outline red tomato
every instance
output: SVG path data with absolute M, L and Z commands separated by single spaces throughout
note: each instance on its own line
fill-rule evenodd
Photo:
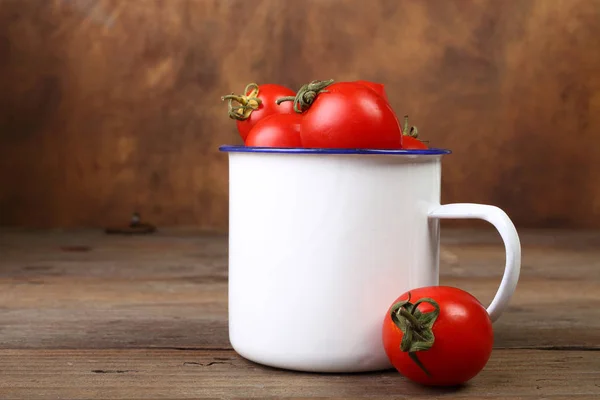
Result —
M 397 149 L 401 144 L 402 138 L 401 131 L 397 118 L 386 100 L 379 95 L 373 90 L 361 84 L 350 82 L 332 83 L 332 81 L 314 81 L 300 89 L 294 100 L 294 111 L 303 113 L 300 135 L 305 148 L 350 148 L 373 149 Z M 286 98 L 278 101 L 286 101 L 292 99 Z
M 300 129 L 301 115 L 295 114 L 280 114 L 272 115 L 261 120 L 252 128 L 247 137 L 245 142 L 246 146 L 261 147 L 302 147 L 300 136 Z
M 405 135 L 403 136 L 402 147 L 404 149 L 428 149 L 428 146 L 424 143 L 415 137 Z
M 403 137 L 402 148 L 405 149 L 428 149 L 428 146 L 424 144 L 421 140 L 417 139 L 418 135 L 418 131 L 416 126 L 409 127 L 408 121 L 408 117 L 406 114 L 404 117 Z
M 383 84 L 368 81 L 360 80 L 355 82 L 357 83 L 370 88 L 376 92 L 383 98 L 387 101 L 389 102 L 389 100 L 386 93 L 385 88 Z
M 441 386 L 450 386 L 462 384 L 477 375 L 485 366 L 492 352 L 493 340 L 492 323 L 486 310 L 477 299 L 465 291 L 451 287 L 436 286 L 419 288 L 404 294 L 397 299 L 386 314 L 383 325 L 383 341 L 386 353 L 396 369 L 407 378 L 422 384 Z M 417 312 L 411 311 L 417 303 Z M 435 303 L 439 309 L 439 315 L 436 311 Z
M 238 131 L 244 142 L 251 129 L 261 120 L 269 116 L 277 114 L 288 114 L 293 113 L 293 105 L 289 103 L 276 104 L 276 99 L 287 96 L 293 96 L 296 94 L 290 89 L 281 85 L 271 84 L 265 84 L 259 85 L 252 83 L 245 88 L 244 95 L 236 95 L 234 94 L 223 96 L 222 100 L 229 100 L 229 117 L 238 121 L 236 121 Z

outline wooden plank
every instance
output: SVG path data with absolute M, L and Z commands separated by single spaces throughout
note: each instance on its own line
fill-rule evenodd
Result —
M 66 275 L 115 278 L 136 276 L 179 277 L 202 274 L 226 278 L 227 237 L 223 235 L 215 235 L 192 229 L 164 229 L 155 234 L 146 236 L 113 236 L 94 230 L 70 231 L 35 231 L 0 228 L 0 277 L 19 275 Z M 548 272 L 557 273 L 561 279 L 575 271 L 574 277 L 579 279 L 600 278 L 599 262 L 597 255 L 600 251 L 600 231 L 583 231 L 519 230 L 523 250 L 523 270 L 530 276 L 548 276 Z M 500 275 L 504 255 L 498 234 L 491 228 L 475 230 L 442 229 L 442 274 L 460 276 L 462 272 L 476 274 Z M 60 263 L 60 268 L 53 270 L 53 263 Z
M 144 237 L 115 237 L 92 231 L 46 233 L 3 231 L 0 236 L 0 397 L 19 399 L 66 398 L 314 398 L 388 398 L 439 397 L 500 399 L 509 398 L 591 399 L 600 397 L 600 249 L 596 233 L 525 232 L 523 236 L 524 258 L 522 279 L 508 312 L 495 324 L 495 349 L 487 368 L 467 386 L 449 389 L 431 389 L 412 384 L 393 371 L 369 374 L 343 375 L 307 374 L 273 369 L 247 362 L 230 349 L 227 333 L 227 238 L 177 230 Z M 443 230 L 442 283 L 463 287 L 487 303 L 499 283 L 504 253 L 495 233 Z
M 230 397 L 263 398 L 330 397 L 346 398 L 359 397 L 378 397 L 411 398 L 415 396 L 481 398 L 497 399 L 513 397 L 542 398 L 564 397 L 591 398 L 600 396 L 600 359 L 598 351 L 495 350 L 485 370 L 464 387 L 445 389 L 431 389 L 412 384 L 394 371 L 364 374 L 320 374 L 298 373 L 264 367 L 244 360 L 231 351 L 115 350 L 0 350 L 0 397 L 5 398 L 39 399 L 46 398 L 146 398 L 211 398 Z
M 60 283 L 47 283 L 43 285 L 17 284 L 2 284 L 0 295 L 0 348 L 120 348 L 143 347 L 230 348 L 227 331 L 226 284 L 201 285 L 182 282 L 142 282 L 127 284 L 109 281 L 97 282 L 67 281 Z M 515 347 L 534 348 L 555 347 L 600 348 L 600 319 L 597 314 L 600 307 L 600 285 L 568 282 L 542 281 L 530 282 L 526 280 L 521 283 L 510 308 L 494 326 L 496 335 L 495 346 L 499 348 Z M 447 279 L 443 283 L 458 285 L 481 297 L 494 291 L 498 284 L 496 280 Z M 570 334 L 575 329 L 578 335 Z
M 4 231 L 0 236 L 0 348 L 184 348 L 217 349 L 230 348 L 227 332 L 227 238 L 177 230 L 144 237 L 115 237 L 92 231 L 47 233 Z M 522 278 L 509 309 L 495 325 L 496 348 L 600 348 L 600 246 L 596 246 L 599 236 L 592 233 L 527 232 L 523 235 L 524 257 Z M 496 234 L 465 231 L 444 230 L 445 255 L 443 259 L 441 283 L 461 287 L 471 292 L 485 303 L 489 302 L 499 283 L 504 254 Z M 569 334 L 575 328 L 577 335 Z

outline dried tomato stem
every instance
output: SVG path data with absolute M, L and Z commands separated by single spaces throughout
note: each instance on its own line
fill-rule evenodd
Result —
M 259 88 L 258 84 L 254 83 L 250 83 L 246 87 L 243 95 L 237 95 L 232 93 L 221 97 L 222 101 L 228 100 L 228 114 L 230 118 L 242 121 L 248 119 L 252 112 L 253 111 L 258 109 L 261 104 L 261 99 L 258 98 Z M 234 106 L 234 101 L 240 105 Z
M 243 105 L 247 104 L 247 97 L 245 96 L 240 95 L 236 95 L 232 93 L 233 94 L 222 96 L 221 99 L 222 101 L 229 100 L 233 100 Z

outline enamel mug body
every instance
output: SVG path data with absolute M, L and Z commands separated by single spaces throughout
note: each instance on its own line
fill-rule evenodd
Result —
M 497 294 L 487 310 L 494 321 L 506 306 L 517 284 L 520 266 L 520 244 L 514 225 L 503 211 L 493 206 L 474 204 L 440 205 L 441 161 L 444 150 L 386 151 L 252 149 L 241 147 L 222 147 L 229 155 L 229 332 L 231 345 L 241 356 L 258 363 L 280 368 L 317 372 L 354 372 L 379 370 L 392 367 L 382 345 L 382 325 L 387 309 L 398 296 L 409 289 L 439 284 L 439 218 L 479 218 L 489 221 L 498 229 L 506 248 L 505 272 Z

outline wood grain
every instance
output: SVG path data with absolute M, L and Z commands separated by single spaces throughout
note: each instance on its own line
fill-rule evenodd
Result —
M 41 1 L 1 0 L 0 5 L 0 225 L 44 227 L 105 226 L 126 223 L 133 210 L 157 225 L 194 225 L 210 230 L 227 230 L 227 157 L 216 150 L 220 144 L 240 142 L 219 98 L 222 94 L 241 90 L 249 81 L 281 83 L 295 88 L 312 79 L 367 79 L 385 83 L 392 106 L 400 114 L 408 113 L 430 144 L 455 151 L 444 160 L 443 202 L 488 202 L 506 209 L 520 227 L 600 227 L 600 188 L 597 184 L 600 165 L 600 53 L 592 50 L 600 47 L 600 0 L 413 1 L 405 0 L 307 0 L 303 2 L 222 0 L 63 0 Z
M 151 236 L 122 238 L 93 231 L 61 232 L 52 233 L 5 230 L 0 235 L 0 348 L 171 348 L 230 349 L 227 330 L 227 238 L 223 236 L 199 235 L 195 231 L 171 230 Z M 568 233 L 552 231 L 523 231 L 522 236 L 524 254 L 521 278 L 510 308 L 496 324 L 496 348 L 579 348 L 600 349 L 600 236 L 597 232 Z M 460 287 L 472 293 L 484 303 L 489 303 L 499 284 L 505 256 L 500 240 L 491 230 L 477 231 L 443 230 L 444 255 L 441 266 L 441 283 Z M 576 329 L 577 335 L 569 334 Z
M 513 398 L 597 398 L 600 394 L 600 359 L 597 352 L 571 351 L 500 350 L 494 352 L 485 369 L 468 384 L 462 387 L 446 389 L 432 389 L 412 384 L 396 372 L 337 375 L 299 373 L 268 368 L 246 361 L 231 351 L 149 350 L 1 350 L 0 355 L 0 397 L 5 398 L 25 398 L 29 400 L 53 398 L 120 399 L 137 399 L 238 398 L 343 398 L 439 398 L 443 397 L 500 399 Z
M 520 283 L 507 311 L 495 325 L 495 349 L 485 370 L 466 386 L 448 389 L 429 389 L 411 384 L 394 371 L 369 374 L 305 374 L 267 368 L 242 359 L 230 347 L 227 328 L 227 236 L 203 235 L 195 230 L 163 230 L 154 235 L 123 237 L 90 230 L 70 231 L 36 231 L 5 229 L 0 231 L 0 398 L 23 399 L 61 398 L 65 399 L 252 398 L 475 398 L 498 399 L 514 398 L 591 399 L 600 397 L 600 234 L 596 231 L 521 231 L 524 258 Z M 486 304 L 499 284 L 504 257 L 501 241 L 493 230 L 442 230 L 441 283 L 464 287 Z

